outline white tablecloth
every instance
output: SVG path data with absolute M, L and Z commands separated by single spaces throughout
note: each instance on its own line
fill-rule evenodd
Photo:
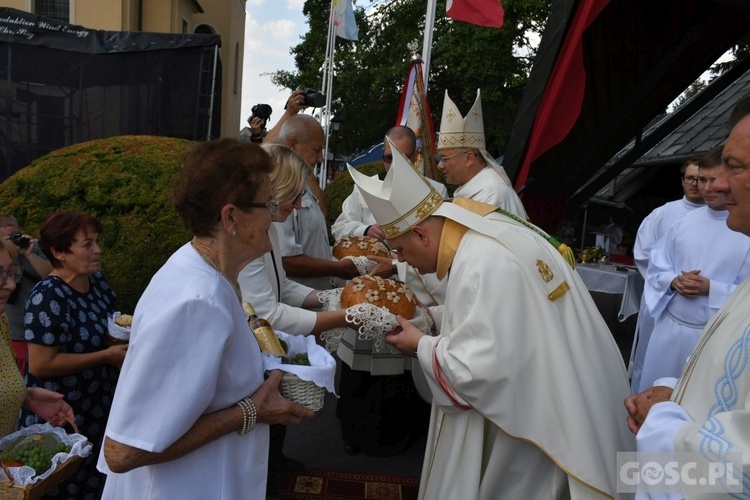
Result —
M 636 269 L 627 267 L 627 271 L 618 271 L 615 264 L 577 264 L 576 268 L 584 283 L 589 291 L 599 292 L 622 295 L 621 306 L 618 315 L 618 321 L 623 322 L 631 315 L 638 312 L 644 284 L 643 278 Z

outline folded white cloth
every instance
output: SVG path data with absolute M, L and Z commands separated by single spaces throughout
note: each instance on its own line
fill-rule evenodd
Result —
M 113 314 L 113 316 L 108 318 L 108 332 L 111 337 L 121 340 L 128 341 L 130 336 L 130 327 L 124 327 L 116 324 L 115 319 L 122 313 L 118 311 Z
M 264 369 L 269 370 L 279 369 L 296 375 L 303 380 L 313 382 L 319 387 L 324 387 L 330 392 L 335 394 L 335 383 L 336 361 L 326 349 L 317 344 L 314 336 L 291 335 L 280 331 L 276 331 L 277 336 L 288 344 L 288 356 L 291 360 L 299 353 L 307 353 L 310 366 L 289 364 L 283 363 L 280 357 L 266 353 L 262 353 Z

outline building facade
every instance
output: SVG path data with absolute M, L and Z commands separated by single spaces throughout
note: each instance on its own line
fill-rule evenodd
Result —
M 3 0 L 4 6 L 49 17 L 93 29 L 112 31 L 141 31 L 167 33 L 193 33 L 216 34 L 221 36 L 220 58 L 222 63 L 221 124 L 221 136 L 226 137 L 238 137 L 239 133 L 237 125 L 240 121 L 245 21 L 245 0 Z

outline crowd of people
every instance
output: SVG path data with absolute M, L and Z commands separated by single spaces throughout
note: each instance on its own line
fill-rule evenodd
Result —
M 4 436 L 42 420 L 58 426 L 73 422 L 95 447 L 76 473 L 49 493 L 48 498 L 115 499 L 150 498 L 284 498 L 274 485 L 277 474 L 301 472 L 307 466 L 282 453 L 287 426 L 314 417 L 313 411 L 280 396 L 281 371 L 265 372 L 260 351 L 242 304 L 248 302 L 279 331 L 318 338 L 327 330 L 359 328 L 345 310 L 322 310 L 319 292 L 360 274 L 352 260 L 333 260 L 328 238 L 368 235 L 389 245 L 393 258 L 375 257 L 373 274 L 405 281 L 434 325 L 429 334 L 402 317 L 384 340 L 396 350 L 380 353 L 356 334 L 338 346 L 368 363 L 341 362 L 337 414 L 346 453 L 386 456 L 401 453 L 427 432 L 419 499 L 624 498 L 617 462 L 619 452 L 690 451 L 720 459 L 727 450 L 744 452 L 742 465 L 747 466 L 750 320 L 748 314 L 750 257 L 750 98 L 740 101 L 731 118 L 731 132 L 725 144 L 687 162 L 682 169 L 683 198 L 655 210 L 640 226 L 634 250 L 635 261 L 646 282 L 629 376 L 617 346 L 583 282 L 553 239 L 531 223 L 503 168 L 486 152 L 480 94 L 465 116 L 446 93 L 435 160 L 448 182 L 458 187 L 450 200 L 446 186 L 422 176 L 415 133 L 405 126 L 392 127 L 385 134 L 382 173 L 369 177 L 350 167 L 355 186 L 331 229 L 326 226 L 327 202 L 312 169 L 322 158 L 324 135 L 319 123 L 306 113 L 299 91 L 292 93 L 282 120 L 264 135 L 253 130 L 251 142 L 223 139 L 196 144 L 186 152 L 171 194 L 173 206 L 193 238 L 168 258 L 144 291 L 134 313 L 129 344 L 111 343 L 106 335 L 118 298 L 101 272 L 100 223 L 94 216 L 64 210 L 47 216 L 36 239 L 23 233 L 12 215 L 0 215 L 0 379 L 2 386 L 0 425 Z M 744 495 L 750 491 L 750 478 L 740 474 Z M 687 489 L 669 497 L 690 497 Z

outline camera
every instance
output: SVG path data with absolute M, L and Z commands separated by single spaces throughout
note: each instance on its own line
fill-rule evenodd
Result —
M 310 88 L 305 88 L 303 92 L 304 102 L 304 106 L 315 107 L 323 107 L 326 103 L 326 96 L 320 92 L 314 90 Z
M 273 112 L 271 105 L 259 103 L 252 107 L 251 110 L 252 116 L 260 118 L 264 120 L 268 120 Z
M 9 239 L 20 249 L 25 249 L 29 247 L 31 239 L 27 236 L 23 236 L 21 232 L 14 232 L 9 235 Z

